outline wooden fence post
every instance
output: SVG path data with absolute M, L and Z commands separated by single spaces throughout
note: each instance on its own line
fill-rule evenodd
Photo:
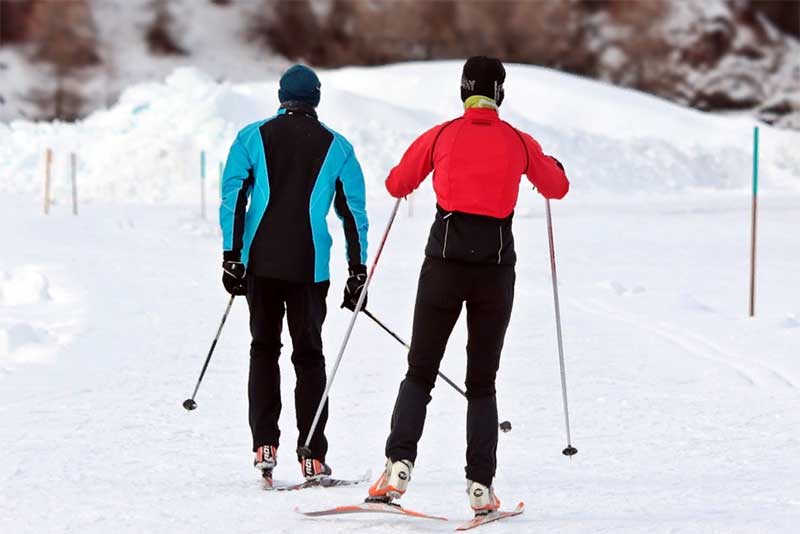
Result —
M 44 198 L 44 213 L 45 215 L 49 214 L 50 200 L 51 178 L 51 173 L 52 161 L 53 157 L 51 148 L 47 148 L 46 153 L 45 175 Z
M 77 184 L 77 155 L 73 152 L 70 154 L 71 168 L 72 199 L 73 209 L 73 215 L 78 216 Z

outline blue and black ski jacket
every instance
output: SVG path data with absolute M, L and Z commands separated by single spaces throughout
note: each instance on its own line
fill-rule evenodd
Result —
M 329 262 L 332 240 L 327 227 L 326 217 L 332 204 L 344 227 L 348 263 L 352 266 L 366 263 L 368 221 L 366 213 L 364 176 L 352 146 L 345 138 L 320 122 L 312 108 L 280 108 L 276 116 L 247 126 L 239 132 L 230 150 L 221 184 L 222 200 L 219 213 L 225 260 L 240 261 L 246 265 L 248 273 L 283 280 L 301 282 L 321 282 L 329 279 Z

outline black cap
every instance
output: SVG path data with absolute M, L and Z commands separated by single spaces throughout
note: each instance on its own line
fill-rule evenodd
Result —
M 473 56 L 468 59 L 463 67 L 461 83 L 461 98 L 463 102 L 471 96 L 480 95 L 493 99 L 500 105 L 504 96 L 503 84 L 505 80 L 505 70 L 499 59 L 482 56 Z
M 307 66 L 298 64 L 291 67 L 280 78 L 278 95 L 281 104 L 288 102 L 297 102 L 306 104 L 316 108 L 320 101 L 320 93 L 321 83 L 315 72 Z

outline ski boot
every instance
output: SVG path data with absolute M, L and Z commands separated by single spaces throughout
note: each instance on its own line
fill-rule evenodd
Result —
M 378 502 L 391 504 L 393 499 L 399 499 L 406 491 L 410 478 L 411 472 L 413 468 L 413 462 L 408 460 L 404 460 L 393 462 L 387 458 L 385 469 L 377 481 L 370 487 L 368 492 L 369 496 L 365 502 Z
M 311 458 L 300 458 L 300 465 L 302 474 L 307 482 L 318 481 L 329 477 L 332 473 L 331 469 L 325 462 Z
M 476 517 L 482 516 L 498 510 L 501 504 L 494 492 L 492 487 L 488 487 L 480 483 L 468 480 L 467 492 L 469 496 L 470 505 L 474 512 Z
M 277 446 L 263 445 L 257 449 L 254 461 L 254 467 L 261 470 L 264 481 L 270 488 L 272 485 L 272 474 L 277 462 Z

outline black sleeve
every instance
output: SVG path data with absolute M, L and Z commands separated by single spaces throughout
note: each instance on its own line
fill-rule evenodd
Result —
M 362 253 L 358 230 L 354 216 L 348 204 L 343 185 L 341 180 L 337 178 L 335 187 L 334 208 L 337 215 L 342 221 L 344 228 L 344 232 L 347 245 L 347 255 L 349 266 L 362 265 Z

